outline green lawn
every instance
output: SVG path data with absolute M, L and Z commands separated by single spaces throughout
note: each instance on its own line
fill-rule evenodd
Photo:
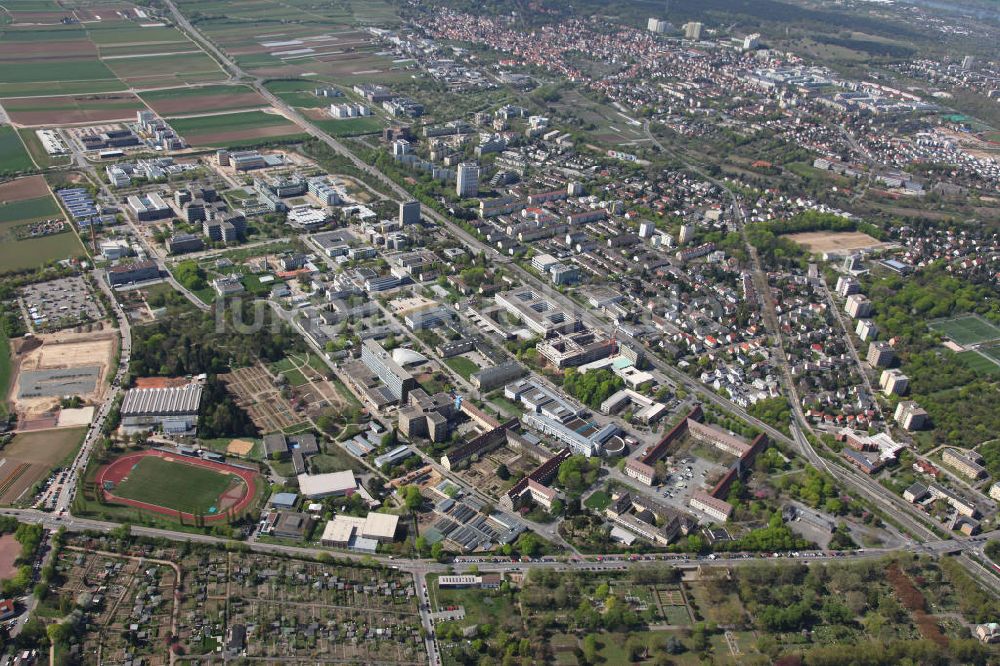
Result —
M 596 511 L 602 511 L 610 504 L 611 500 L 610 496 L 605 491 L 596 491 L 585 500 L 584 505 L 587 507 Z
M 2 125 L 0 129 L 0 173 L 10 173 L 30 170 L 36 168 L 17 132 L 9 125 Z
M 480 370 L 479 366 L 469 359 L 462 356 L 455 356 L 445 360 L 446 364 L 466 380 L 468 381 L 471 375 Z
M 209 515 L 211 507 L 216 507 L 220 497 L 231 485 L 234 477 L 205 468 L 179 462 L 168 461 L 154 456 L 148 456 L 141 459 L 123 482 L 112 491 L 117 496 L 137 500 L 180 511 Z

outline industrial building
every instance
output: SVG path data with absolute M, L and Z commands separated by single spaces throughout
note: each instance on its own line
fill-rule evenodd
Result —
M 122 428 L 127 434 L 152 430 L 160 426 L 165 433 L 178 434 L 193 433 L 196 428 L 203 387 L 199 384 L 189 384 L 181 387 L 153 388 L 134 388 L 126 391 L 121 408 Z

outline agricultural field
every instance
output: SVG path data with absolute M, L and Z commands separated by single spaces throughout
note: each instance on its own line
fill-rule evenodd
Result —
M 298 126 L 279 114 L 260 111 L 249 111 L 236 113 L 177 118 L 171 120 L 172 127 L 192 145 L 219 147 L 262 144 L 271 141 L 302 139 L 305 135 Z
M 67 11 L 58 6 L 49 18 L 13 11 L 13 23 L 4 27 L 0 44 L 0 97 L 29 96 L 49 96 L 59 94 L 90 94 L 125 90 L 131 85 L 164 85 L 223 80 L 226 76 L 214 60 L 176 28 L 147 22 L 129 5 L 112 7 L 90 7 Z M 74 12 L 81 23 L 61 24 L 61 19 Z
M 302 109 L 327 108 L 341 98 L 331 98 L 319 97 L 313 94 L 313 90 L 317 87 L 318 82 L 298 79 L 290 80 L 273 80 L 265 82 L 264 86 L 271 92 L 290 105 Z
M 202 113 L 258 108 L 268 106 L 267 102 L 257 93 L 247 86 L 207 85 L 140 92 L 140 96 L 147 105 L 158 114 L 165 117 L 187 114 L 195 112 Z
M 70 157 L 66 155 L 52 156 L 45 149 L 34 129 L 19 129 L 18 132 L 29 154 L 36 165 L 42 169 L 57 165 L 64 165 L 69 163 Z
M 955 318 L 935 321 L 928 324 L 929 328 L 949 338 L 957 344 L 963 346 L 975 345 L 1000 339 L 1000 328 L 977 315 L 965 315 Z
M 136 111 L 147 109 L 141 100 L 132 93 L 123 92 L 119 93 L 48 97 L 15 98 L 2 100 L 3 107 L 14 122 L 22 126 L 40 126 L 67 125 L 77 123 L 99 123 L 118 120 L 130 120 L 135 118 Z
M 0 49 L 0 96 L 36 95 L 74 93 L 93 93 L 120 90 L 125 86 L 106 65 L 95 57 L 90 58 L 82 56 L 70 59 L 49 59 L 37 61 L 27 61 L 7 56 L 4 50 Z M 56 43 L 53 48 L 57 50 L 61 43 Z
M 200 50 L 191 52 L 160 54 L 145 54 L 137 56 L 118 56 L 106 58 L 104 62 L 121 80 L 131 85 L 144 86 L 159 86 L 183 83 L 193 83 L 223 79 L 223 73 L 214 60 Z
M 76 234 L 67 222 L 62 231 L 40 236 L 30 236 L 34 223 L 54 219 L 63 219 L 62 213 L 48 189 L 44 179 L 40 175 L 11 181 L 0 185 L 0 273 L 38 267 L 52 261 L 86 254 Z
M 0 130 L 0 173 L 15 173 L 33 169 L 35 165 L 29 155 L 16 130 L 11 125 L 1 125 Z
M 30 490 L 47 476 L 54 467 L 64 465 L 80 445 L 86 432 L 86 427 L 51 429 L 18 433 L 10 443 L 0 451 L 0 459 L 3 463 L 0 467 L 0 505 L 11 505 L 24 500 Z

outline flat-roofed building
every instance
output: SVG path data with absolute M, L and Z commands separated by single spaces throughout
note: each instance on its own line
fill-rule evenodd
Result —
M 582 327 L 578 319 L 533 290 L 529 288 L 522 288 L 496 294 L 495 301 L 518 319 L 531 330 L 541 336 L 546 338 L 558 333 L 569 333 L 577 331 Z
M 909 378 L 898 369 L 886 369 L 881 374 L 879 381 L 879 385 L 885 395 L 904 395 L 908 392 L 909 386 Z
M 904 430 L 911 431 L 924 429 L 929 424 L 929 414 L 914 401 L 901 401 L 897 406 L 894 415 L 894 419 Z
M 339 514 L 333 519 L 327 522 L 321 537 L 321 543 L 326 546 L 346 548 L 368 552 L 374 552 L 378 543 L 389 543 L 394 540 L 398 529 L 399 516 L 388 514 L 371 512 L 365 517 L 356 517 Z
M 142 195 L 135 195 L 127 197 L 127 203 L 133 212 L 137 220 L 141 222 L 150 221 L 172 217 L 174 213 L 171 207 L 156 193 L 150 193 Z
M 305 513 L 285 510 L 279 510 L 277 519 L 273 523 L 271 530 L 271 534 L 276 537 L 297 540 L 302 540 L 311 532 L 314 522 L 313 517 Z
M 300 474 L 297 478 L 302 495 L 311 499 L 333 496 L 353 494 L 358 488 L 356 478 L 351 470 L 312 475 L 308 474 Z
M 847 297 L 845 304 L 845 312 L 853 318 L 858 319 L 867 318 L 871 316 L 872 312 L 872 306 L 871 302 L 865 295 L 859 294 L 853 294 Z
M 416 380 L 410 373 L 392 359 L 391 355 L 373 339 L 367 339 L 362 342 L 361 360 L 368 369 L 378 377 L 397 401 L 404 401 L 409 391 L 416 387 Z
M 481 392 L 489 392 L 523 376 L 527 372 L 520 364 L 512 360 L 487 368 L 482 369 L 470 375 L 470 383 Z
M 107 270 L 108 281 L 111 286 L 116 286 L 156 279 L 160 278 L 159 268 L 155 261 L 149 260 L 119 264 Z
M 887 342 L 878 341 L 870 343 L 866 358 L 869 365 L 874 368 L 887 367 L 892 364 L 895 359 L 895 351 Z

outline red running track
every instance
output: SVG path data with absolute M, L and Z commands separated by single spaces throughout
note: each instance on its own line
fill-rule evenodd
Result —
M 99 492 L 103 492 L 106 501 L 131 506 L 174 518 L 178 517 L 179 511 L 170 508 L 133 499 L 116 496 L 112 491 L 105 489 L 105 482 L 110 482 L 116 487 L 131 471 L 134 466 L 144 457 L 155 456 L 181 464 L 208 468 L 222 473 L 236 475 L 244 481 L 247 490 L 246 494 L 231 506 L 224 509 L 215 514 L 202 516 L 205 522 L 213 522 L 226 519 L 229 514 L 238 515 L 250 506 L 256 494 L 257 487 L 256 474 L 249 470 L 199 458 L 168 454 L 162 451 L 148 450 L 122 456 L 98 470 L 96 477 Z M 194 521 L 194 515 L 187 512 L 179 512 L 184 520 Z

